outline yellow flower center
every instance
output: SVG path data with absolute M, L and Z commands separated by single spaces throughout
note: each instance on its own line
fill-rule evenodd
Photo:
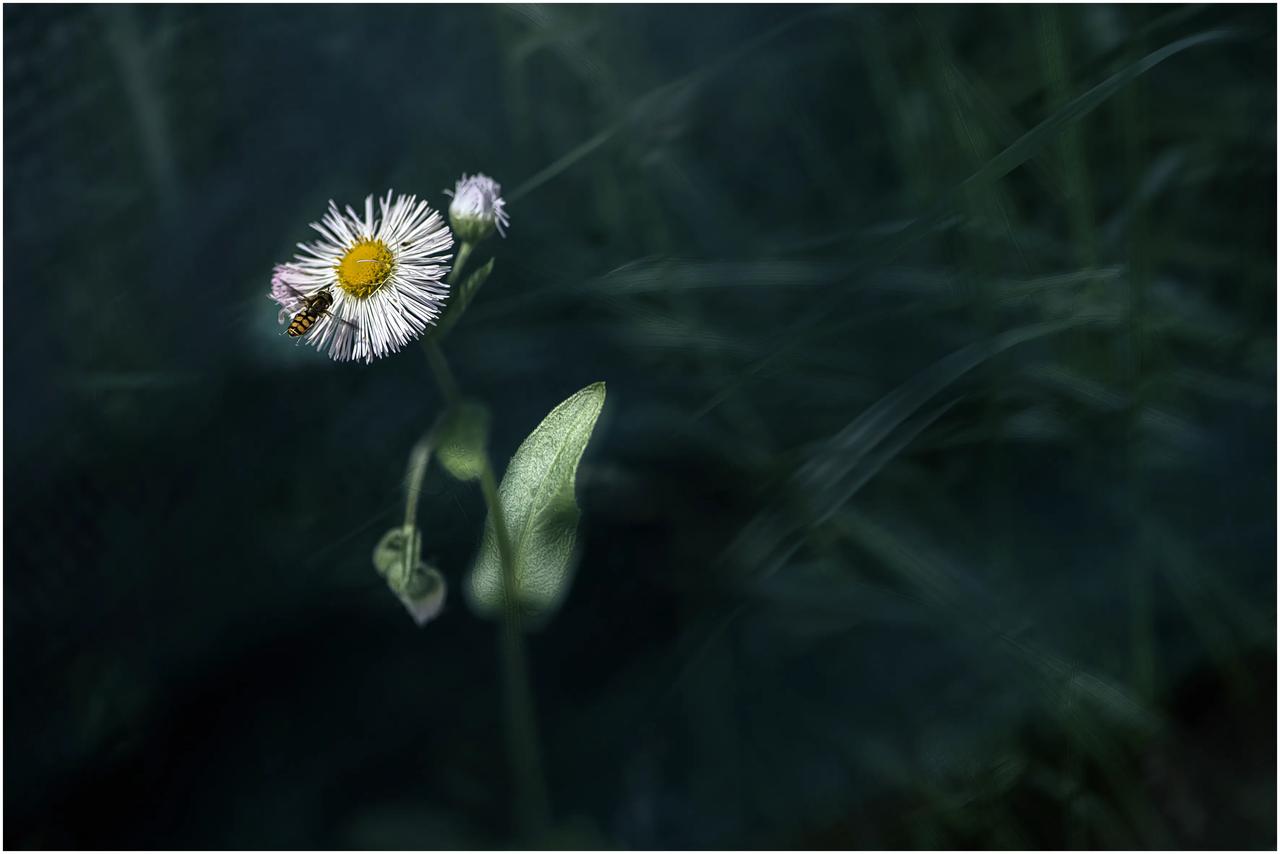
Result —
M 363 240 L 350 248 L 337 265 L 337 276 L 340 287 L 350 295 L 357 298 L 367 298 L 377 291 L 389 278 L 393 270 L 394 260 L 391 252 L 381 240 Z

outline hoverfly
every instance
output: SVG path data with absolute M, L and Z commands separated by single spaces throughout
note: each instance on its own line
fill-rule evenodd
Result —
M 300 337 L 306 334 L 311 328 L 328 310 L 332 304 L 333 298 L 330 290 L 326 288 L 319 291 L 310 297 L 303 297 L 300 309 L 294 316 L 286 331 L 290 337 Z
M 291 337 L 298 338 L 306 335 L 321 318 L 328 314 L 336 323 L 344 325 L 357 332 L 359 327 L 349 321 L 340 318 L 328 312 L 334 300 L 330 288 L 326 286 L 309 297 L 286 283 L 284 287 L 291 295 L 293 304 L 282 309 L 280 313 L 282 323 L 291 311 L 296 311 L 285 333 Z

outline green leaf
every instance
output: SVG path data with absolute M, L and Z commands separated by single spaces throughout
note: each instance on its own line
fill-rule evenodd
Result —
M 470 401 L 464 401 L 451 409 L 442 422 L 438 438 L 437 457 L 442 466 L 454 477 L 463 481 L 475 480 L 480 477 L 487 458 L 486 448 L 489 424 L 489 412 L 483 405 Z
M 510 537 L 515 570 L 517 598 L 524 616 L 535 624 L 545 620 L 558 606 L 566 592 L 572 568 L 580 512 L 575 499 L 576 470 L 604 403 L 606 392 L 603 381 L 584 388 L 553 409 L 521 445 L 512 458 L 498 490 L 498 498 Z M 499 616 L 503 607 L 503 583 L 501 562 L 491 515 L 486 524 L 479 552 L 466 585 L 467 598 L 475 611 L 484 616 Z
M 404 605 L 419 627 L 437 616 L 443 607 L 447 586 L 441 572 L 421 561 L 421 534 L 415 525 L 390 529 L 380 540 L 373 552 L 374 567 L 387 581 L 388 585 Z

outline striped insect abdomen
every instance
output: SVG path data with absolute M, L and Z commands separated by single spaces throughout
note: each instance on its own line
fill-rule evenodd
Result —
M 291 337 L 298 337 L 304 335 L 319 318 L 318 314 L 309 309 L 302 309 L 293 319 L 287 330 L 287 334 Z

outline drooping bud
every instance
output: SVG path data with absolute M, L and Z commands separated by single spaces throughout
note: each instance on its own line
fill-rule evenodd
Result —
M 373 558 L 375 569 L 380 573 L 420 627 L 438 615 L 443 607 L 447 590 L 445 579 L 439 571 L 421 560 L 421 534 L 415 526 L 393 528 L 384 535 L 375 548 Z

